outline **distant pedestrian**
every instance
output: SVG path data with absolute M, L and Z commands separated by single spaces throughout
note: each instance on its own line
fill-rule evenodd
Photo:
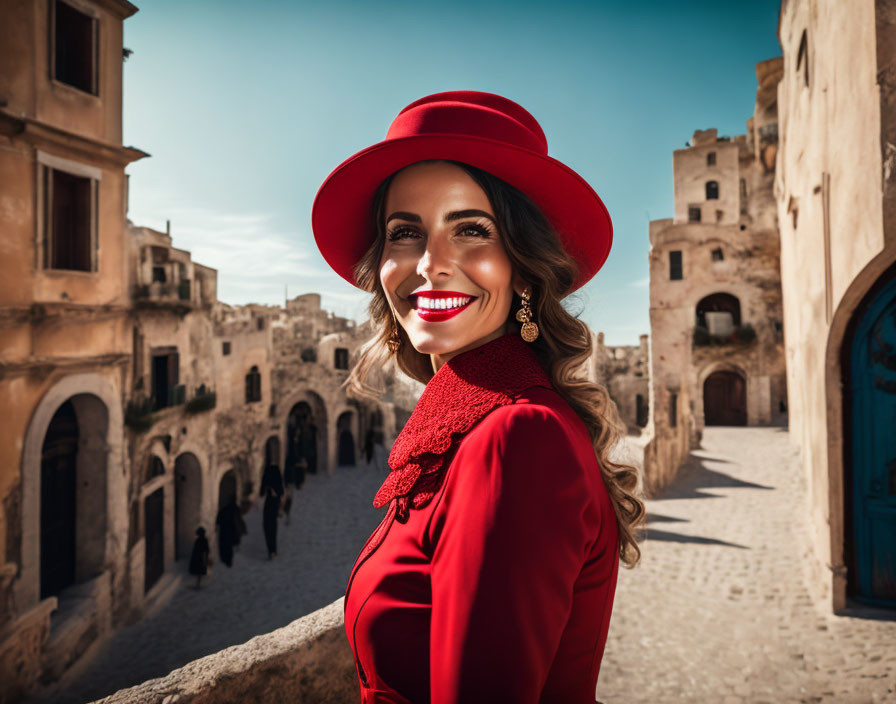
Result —
M 368 429 L 365 437 L 365 441 L 363 450 L 367 466 L 369 469 L 374 456 L 374 432 L 372 429 Z
M 281 497 L 284 493 L 282 477 L 277 465 L 271 464 L 266 467 L 262 478 L 260 495 L 264 496 L 263 517 L 263 527 L 265 539 L 270 560 L 277 555 L 277 521 L 279 513 Z
M 290 512 L 293 500 L 293 488 L 295 481 L 295 471 L 294 466 L 287 464 L 285 468 L 283 481 L 284 487 L 284 495 L 282 505 L 282 512 L 285 517 L 285 522 L 288 526 L 290 521 Z
M 232 567 L 233 549 L 238 539 L 239 523 L 241 519 L 235 496 L 233 496 L 226 505 L 221 508 L 217 514 L 216 521 L 218 532 L 218 546 L 221 562 L 227 566 Z
M 195 589 L 200 589 L 202 577 L 206 575 L 210 556 L 210 549 L 204 528 L 200 526 L 196 531 L 196 538 L 192 550 L 189 566 L 189 573 L 197 576 Z
M 295 484 L 297 489 L 301 489 L 304 483 L 308 464 L 306 459 L 303 456 L 297 459 L 295 466 Z

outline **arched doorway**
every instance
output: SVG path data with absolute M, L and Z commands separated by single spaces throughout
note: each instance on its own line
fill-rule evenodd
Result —
M 76 581 L 76 467 L 79 433 L 77 418 L 72 403 L 66 400 L 59 408 L 50 422 L 43 444 L 41 462 L 40 567 L 40 599 L 56 595 Z
M 852 513 L 852 555 L 848 572 L 850 590 L 858 600 L 886 607 L 896 607 L 896 444 L 893 439 L 896 426 L 896 276 L 891 272 L 888 281 L 876 286 L 857 310 L 848 355 L 848 380 L 844 385 L 847 395 L 848 430 L 851 476 L 847 482 L 847 514 Z
M 703 391 L 704 425 L 745 426 L 747 421 L 746 406 L 746 385 L 742 376 L 736 372 L 725 370 L 720 370 L 709 375 L 704 382 Z
M 200 513 L 202 488 L 201 469 L 199 461 L 194 454 L 187 452 L 178 456 L 175 462 L 174 478 L 175 492 L 175 559 L 181 559 L 190 556 L 196 528 L 200 526 Z
M 279 438 L 275 436 L 272 436 L 267 439 L 265 446 L 264 465 L 263 469 L 272 464 L 280 466 L 280 443 Z
M 355 457 L 355 441 L 351 426 L 352 426 L 353 412 L 346 411 L 340 415 L 337 421 L 338 449 L 338 454 L 337 465 L 342 466 L 355 466 L 356 462 Z
M 144 498 L 144 532 L 145 548 L 144 591 L 148 592 L 156 583 L 164 572 L 164 488 L 160 487 Z
M 77 394 L 61 404 L 51 418 L 41 446 L 40 495 L 39 521 L 40 531 L 40 598 L 57 595 L 68 586 L 88 580 L 103 570 L 105 557 L 106 537 L 105 533 L 107 488 L 106 475 L 108 448 L 106 441 L 109 419 L 107 408 L 101 400 L 92 394 Z
M 314 408 L 307 401 L 300 401 L 293 406 L 289 414 L 287 424 L 288 447 L 287 451 L 288 457 L 293 458 L 297 461 L 303 457 L 307 462 L 307 473 L 317 473 L 319 458 L 327 456 L 322 452 L 322 443 L 325 436 L 325 418 L 321 408 Z

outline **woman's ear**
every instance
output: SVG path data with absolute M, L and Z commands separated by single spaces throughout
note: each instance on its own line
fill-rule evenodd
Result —
M 518 274 L 514 274 L 512 278 L 512 286 L 513 290 L 516 295 L 521 297 L 523 291 L 529 286 Z

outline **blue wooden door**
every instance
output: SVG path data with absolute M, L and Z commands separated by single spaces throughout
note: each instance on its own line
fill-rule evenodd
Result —
M 859 319 L 851 346 L 850 365 L 850 384 L 852 395 L 852 471 L 853 521 L 857 598 L 877 605 L 896 607 L 896 278 L 881 288 L 872 298 Z

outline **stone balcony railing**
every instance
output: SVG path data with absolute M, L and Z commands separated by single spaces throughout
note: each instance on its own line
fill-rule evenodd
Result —
M 359 701 L 360 693 L 353 657 L 343 626 L 343 597 L 335 602 L 268 634 L 260 635 L 244 643 L 191 662 L 167 675 L 115 693 L 100 700 L 95 704 L 230 704 L 234 702 L 310 704 L 346 704 Z

